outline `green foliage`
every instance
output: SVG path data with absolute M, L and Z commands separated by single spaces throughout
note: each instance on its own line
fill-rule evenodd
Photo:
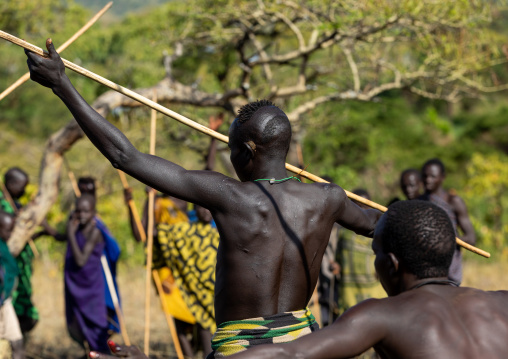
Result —
M 409 167 L 419 168 L 426 159 L 439 156 L 448 168 L 447 187 L 454 188 L 466 200 L 481 245 L 502 246 L 506 235 L 506 184 L 500 176 L 507 167 L 508 139 L 508 107 L 499 105 L 503 99 L 465 103 L 453 113 L 444 102 L 418 99 L 404 90 L 386 92 L 374 102 L 333 102 L 319 106 L 301 120 L 304 138 L 304 158 L 310 172 L 332 176 L 337 183 L 349 191 L 359 186 L 368 189 L 376 201 L 385 204 L 395 196 L 401 197 L 398 187 L 398 177 L 401 171 Z M 212 93 L 221 93 L 239 86 L 241 71 L 235 47 L 241 35 L 239 21 L 230 21 L 238 14 L 253 14 L 258 8 L 258 1 L 209 0 L 170 1 L 154 9 L 138 8 L 139 0 L 114 5 L 112 10 L 118 14 L 130 13 L 105 27 L 102 20 L 66 50 L 62 56 L 122 85 L 132 88 L 152 86 L 164 77 L 163 53 L 172 54 L 177 41 L 183 42 L 185 54 L 173 63 L 173 75 L 181 82 Z M 447 19 L 446 31 L 430 28 L 425 32 L 417 32 L 409 27 L 395 26 L 383 33 L 365 37 L 355 45 L 355 58 L 364 74 L 361 85 L 366 88 L 393 81 L 395 71 L 416 71 L 425 63 L 434 74 L 449 71 L 452 65 L 459 69 L 478 69 L 499 53 L 499 43 L 506 43 L 506 14 L 500 10 L 498 19 L 489 28 L 492 10 L 489 1 L 392 1 L 386 0 L 340 1 L 307 0 L 304 4 L 330 16 L 331 20 L 316 27 L 321 31 L 347 31 L 363 24 L 375 25 L 400 14 L 430 24 Z M 46 138 L 69 121 L 71 117 L 67 109 L 49 90 L 28 82 L 0 103 L 0 161 L 2 170 L 17 164 L 28 171 L 33 183 L 37 182 L 39 163 Z M 43 0 L 37 2 L 8 0 L 0 3 L 0 28 L 41 46 L 50 35 L 57 46 L 73 34 L 105 1 L 77 1 L 93 10 L 88 10 L 71 1 Z M 75 176 L 92 175 L 98 179 L 99 192 L 98 211 L 124 249 L 123 258 L 140 265 L 143 261 L 142 246 L 133 242 L 118 176 L 111 166 L 87 140 L 78 142 L 66 156 Z M 315 96 L 350 89 L 354 78 L 340 49 L 330 49 L 311 55 L 312 69 L 325 74 L 308 81 L 312 91 L 296 98 L 278 100 L 288 112 Z M 206 148 L 209 139 L 167 118 L 158 122 L 157 154 L 189 168 L 203 168 L 202 157 L 186 147 Z M 122 129 L 130 140 L 142 151 L 148 150 L 148 109 L 117 109 L 109 120 Z M 4 89 L 26 71 L 25 56 L 17 46 L 1 43 L 0 89 Z M 274 28 L 264 27 L 259 37 L 270 54 L 281 53 L 294 46 L 296 40 L 288 28 L 279 24 Z M 72 190 L 63 169 L 60 198 L 47 220 L 63 230 L 73 199 Z M 89 80 L 73 74 L 68 75 L 87 101 L 92 102 L 107 89 Z M 293 85 L 298 73 L 298 64 L 290 61 L 273 73 L 275 85 L 281 86 Z M 250 80 L 251 92 L 259 99 L 273 90 L 268 86 L 261 69 L 254 69 Z M 171 109 L 191 118 L 206 118 L 215 110 L 170 104 Z M 508 76 L 506 65 L 500 64 L 479 75 L 495 78 L 502 83 Z M 280 2 L 264 1 L 267 10 L 289 15 L 291 10 Z M 138 209 L 142 208 L 144 185 L 131 180 Z M 59 256 L 63 255 L 64 245 L 43 239 L 41 244 Z M 381 57 L 392 70 L 381 72 L 372 64 Z M 307 23 L 301 25 L 302 37 L 309 39 L 314 29 Z M 254 56 L 257 50 L 249 45 L 246 57 Z M 164 1 L 151 0 L 148 5 L 156 5 Z M 452 74 L 459 77 L 463 74 L 458 70 Z M 226 123 L 220 132 L 227 132 Z

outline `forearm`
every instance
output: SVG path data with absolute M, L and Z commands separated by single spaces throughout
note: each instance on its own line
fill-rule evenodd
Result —
M 137 151 L 123 134 L 114 126 L 107 121 L 86 102 L 74 87 L 67 76 L 65 74 L 59 84 L 52 88 L 53 92 L 63 101 L 87 136 L 91 141 L 99 150 L 112 164 L 116 168 L 122 169 L 125 163 L 129 163 L 128 154 L 136 153 Z
M 71 248 L 71 252 L 76 263 L 79 267 L 81 267 L 86 263 L 86 259 L 84 254 L 79 247 L 75 234 L 76 233 L 68 233 L 68 244 Z

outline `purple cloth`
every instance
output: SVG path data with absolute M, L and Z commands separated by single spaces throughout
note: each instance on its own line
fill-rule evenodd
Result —
M 79 342 L 86 340 L 91 350 L 102 352 L 109 353 L 109 349 L 107 346 L 108 335 L 107 330 L 108 326 L 106 305 L 105 300 L 105 285 L 101 263 L 101 258 L 104 248 L 104 242 L 102 241 L 96 245 L 85 265 L 80 267 L 76 264 L 69 244 L 66 252 L 64 273 L 65 289 L 66 317 L 68 329 L 72 337 Z M 86 239 L 82 232 L 78 230 L 76 233 L 76 239 L 81 251 L 86 244 Z

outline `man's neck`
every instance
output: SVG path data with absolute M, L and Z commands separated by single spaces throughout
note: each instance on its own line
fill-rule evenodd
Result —
M 282 179 L 288 176 L 287 172 L 285 168 L 285 163 L 279 159 L 273 159 L 269 160 L 265 160 L 260 164 L 256 164 L 255 168 L 250 175 L 248 180 L 252 181 L 260 179 L 272 179 L 270 178 L 278 179 Z

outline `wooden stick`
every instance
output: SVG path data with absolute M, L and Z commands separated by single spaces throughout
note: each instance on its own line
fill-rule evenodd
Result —
M 174 344 L 178 359 L 182 359 L 184 358 L 182 350 L 179 341 L 178 336 L 174 322 L 173 318 L 169 312 L 169 309 L 165 300 L 164 299 L 164 293 L 161 282 L 158 272 L 154 269 L 152 272 L 154 281 L 159 294 L 160 301 L 163 308 L 170 331 Z
M 76 197 L 79 198 L 81 195 L 81 193 L 76 179 L 72 170 L 71 170 L 69 165 L 65 157 L 63 156 L 62 155 L 64 165 L 67 171 L 70 182 Z
M 145 310 L 145 322 L 144 345 L 144 352 L 147 357 L 149 356 L 150 319 L 150 286 L 152 268 L 153 252 L 154 206 L 154 190 L 150 190 L 148 197 L 148 212 L 147 243 L 146 275 Z M 151 116 L 150 154 L 155 155 L 155 142 L 156 120 L 156 111 L 152 109 Z M 156 93 L 154 89 L 154 102 L 157 102 Z
M 71 44 L 92 26 L 108 9 L 112 6 L 113 2 L 109 2 L 108 4 L 93 17 L 79 30 L 70 38 L 56 50 L 58 53 L 62 52 Z M 28 72 L 22 76 L 15 82 L 0 94 L 0 101 L 25 82 L 30 78 L 30 73 Z
M 146 234 L 141 222 L 140 217 L 134 202 L 131 198 L 128 202 L 128 205 L 131 211 L 142 242 L 145 243 L 146 241 Z M 118 172 L 124 189 L 129 189 L 129 185 L 126 178 L 125 173 L 120 170 L 117 170 Z
M 5 185 L 1 179 L 0 180 L 0 188 L 6 200 L 8 201 L 12 208 L 16 216 L 17 216 L 18 212 L 19 212 L 12 197 L 5 186 Z M 33 253 L 35 258 L 39 258 L 40 256 L 39 252 L 38 251 L 32 238 L 28 238 L 28 243 Z
M 103 270 L 104 271 L 108 288 L 111 295 L 114 306 L 118 319 L 120 327 L 120 331 L 125 344 L 130 346 L 131 344 L 127 331 L 124 320 L 123 313 L 120 307 L 118 298 L 109 266 L 108 262 L 104 254 L 101 257 L 101 262 Z
M 188 126 L 228 144 L 228 137 L 210 129 L 191 120 L 186 117 L 156 103 L 132 91 L 98 75 L 62 58 L 64 65 L 71 70 L 89 78 L 131 98 L 149 107 L 174 119 Z M 19 46 L 29 50 L 41 56 L 46 57 L 42 49 L 22 40 L 0 30 L 0 37 Z M 346 195 L 351 199 L 386 213 L 387 208 L 372 201 L 368 200 L 349 191 L 345 190 Z M 286 163 L 286 169 L 294 173 L 302 176 L 315 182 L 320 182 L 329 183 L 319 177 L 290 164 Z M 490 253 L 468 244 L 461 240 L 457 240 L 457 244 L 475 253 L 488 258 L 490 257 Z

